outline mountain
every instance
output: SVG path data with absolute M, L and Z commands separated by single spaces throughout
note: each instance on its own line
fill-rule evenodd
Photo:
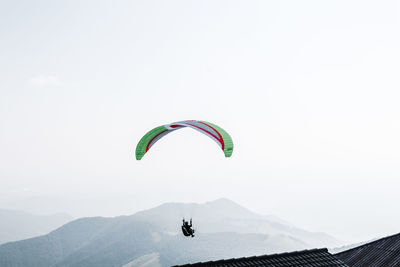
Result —
M 167 203 L 150 210 L 142 211 L 130 216 L 123 216 L 112 218 L 84 218 L 73 221 L 46 235 L 21 241 L 8 243 L 0 246 L 0 266 L 30 266 L 34 267 L 49 266 L 57 267 L 76 266 L 120 266 L 167 266 L 192 262 L 265 254 L 309 248 L 314 246 L 296 237 L 292 233 L 311 236 L 310 240 L 317 239 L 320 235 L 295 228 L 286 223 L 268 220 L 269 217 L 256 214 L 229 200 L 222 199 L 202 204 Z M 181 217 L 192 215 L 196 233 L 196 238 L 186 238 L 180 232 Z
M 12 210 L 0 209 L 0 244 L 12 241 L 20 240 L 29 238 L 49 233 L 51 231 L 72 220 L 73 218 L 66 214 L 56 214 L 44 216 L 36 215 L 21 211 Z
M 134 215 L 138 218 L 147 221 L 151 221 L 161 226 L 167 231 L 176 232 L 176 225 L 180 223 L 182 217 L 193 217 L 194 221 L 197 225 L 196 228 L 197 232 L 203 232 L 207 233 L 220 232 L 255 233 L 273 235 L 287 235 L 303 241 L 311 247 L 336 247 L 343 243 L 324 233 L 318 232 L 310 232 L 295 227 L 289 223 L 273 215 L 262 215 L 252 212 L 245 208 L 230 200 L 222 198 L 214 201 L 203 204 L 189 203 L 191 204 L 177 203 L 166 203 L 152 209 L 139 212 Z

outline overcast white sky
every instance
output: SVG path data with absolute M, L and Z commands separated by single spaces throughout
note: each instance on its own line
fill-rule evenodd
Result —
M 400 5 L 398 1 L 240 1 L 234 0 L 214 1 L 0 1 L 0 207 L 29 209 L 41 212 L 67 211 L 75 216 L 127 214 L 169 201 L 202 202 L 227 197 L 259 213 L 274 214 L 308 230 L 323 231 L 346 240 L 357 241 L 400 231 L 400 180 Z M 135 144 L 147 130 L 159 125 L 186 119 L 199 119 L 216 123 L 228 131 L 236 144 L 233 156 L 227 160 L 215 143 L 199 133 L 188 129 L 178 131 L 162 140 L 139 162 L 134 157 Z M 31 195 L 48 202 L 26 202 Z M 50 210 L 45 207 L 51 203 L 56 205 Z

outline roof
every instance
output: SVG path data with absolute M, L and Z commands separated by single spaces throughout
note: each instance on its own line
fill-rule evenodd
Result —
M 354 267 L 363 266 L 367 267 L 370 266 L 378 267 L 383 266 L 387 267 L 392 266 L 400 266 L 400 233 L 394 235 L 379 239 L 374 241 L 351 249 L 335 254 L 339 258 L 343 261 L 350 266 Z
M 322 249 L 318 249 L 298 251 L 294 252 L 277 254 L 257 256 L 222 260 L 196 263 L 192 264 L 181 265 L 179 266 L 192 267 L 198 267 L 202 266 L 213 267 L 222 267 L 239 266 L 243 267 L 252 266 L 284 267 L 304 266 L 307 267 L 345 267 L 349 266 L 345 264 L 340 260 L 328 252 L 326 248 Z

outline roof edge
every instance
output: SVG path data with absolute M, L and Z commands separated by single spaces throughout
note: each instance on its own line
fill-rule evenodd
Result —
M 398 233 L 396 234 L 380 238 L 376 240 L 360 245 L 349 249 L 332 255 L 338 255 L 342 254 L 347 253 L 350 251 L 355 250 L 360 248 L 369 246 L 382 241 L 388 239 L 398 236 L 400 236 L 400 233 Z
M 302 254 L 307 253 L 322 252 L 326 252 L 330 254 L 327 248 L 314 248 L 316 249 L 311 249 L 298 251 L 288 252 L 269 254 L 268 254 L 257 256 L 234 258 L 225 259 L 213 261 L 200 262 L 192 263 L 181 265 L 175 265 L 171 267 L 173 267 L 194 266 L 200 264 L 216 264 L 234 260 L 237 261 L 253 259 L 258 258 L 256 259 L 273 258 L 285 256 L 293 256 Z

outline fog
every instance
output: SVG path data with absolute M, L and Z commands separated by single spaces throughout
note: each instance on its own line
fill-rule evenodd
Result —
M 166 202 L 201 202 L 226 197 L 258 213 L 276 215 L 309 231 L 322 231 L 351 242 L 397 233 L 400 217 L 395 205 L 400 202 L 399 186 L 400 168 L 400 79 L 399 2 L 393 1 L 183 1 L 4 1 L 0 2 L 0 208 L 20 209 L 43 214 L 66 212 L 75 217 L 100 215 L 109 216 L 128 214 Z M 135 161 L 134 152 L 137 142 L 149 130 L 159 125 L 186 119 L 197 119 L 216 123 L 231 134 L 235 147 L 232 157 L 227 159 L 212 140 L 190 129 L 178 130 L 157 143 L 141 161 Z

